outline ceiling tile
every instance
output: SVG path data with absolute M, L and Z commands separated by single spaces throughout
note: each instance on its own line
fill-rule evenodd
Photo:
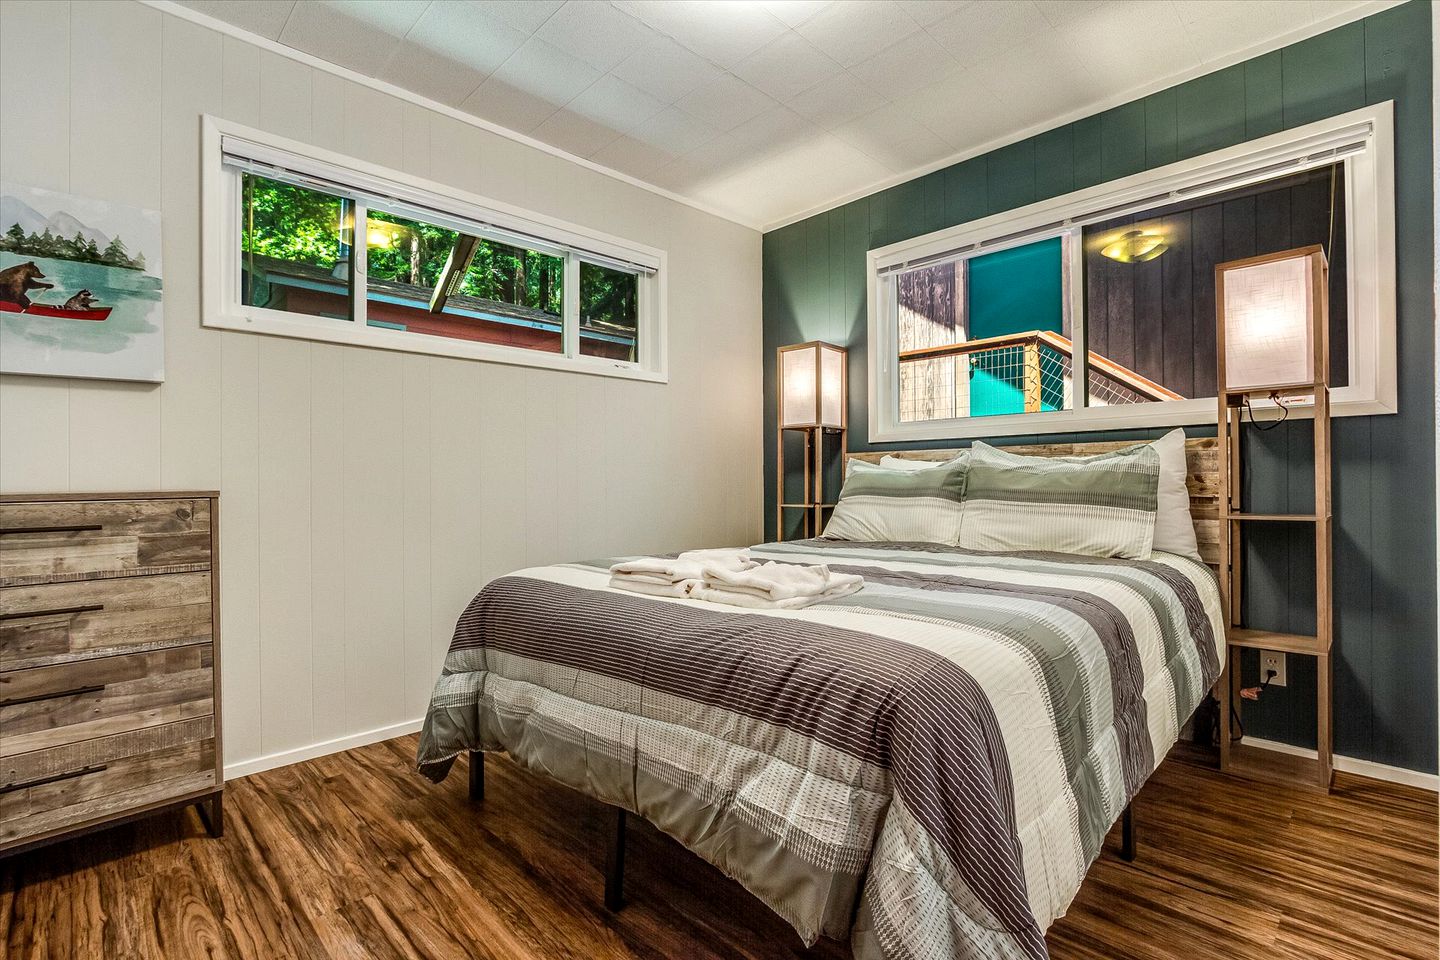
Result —
M 792 28 L 809 19 L 829 5 L 835 0 L 761 0 L 765 10 Z
M 1068 26 L 1061 36 L 1083 59 L 1095 76 L 1104 78 L 1109 95 L 1117 95 L 1143 85 L 1151 85 L 1162 78 L 1197 68 L 1202 62 L 1197 50 L 1171 4 L 1151 3 L 1144 0 L 1124 0 L 1107 4 Z M 1249 45 L 1242 41 L 1235 50 Z
M 516 87 L 545 98 L 558 106 L 570 101 L 602 76 L 600 71 L 576 60 L 540 39 L 533 37 L 527 41 L 495 71 L 494 76 Z
M 379 74 L 380 78 L 444 103 L 455 105 L 461 102 L 524 43 L 526 35 L 495 18 L 485 6 L 451 2 L 432 4 L 419 19 Z
M 581 0 L 570 0 L 540 27 L 535 36 L 584 63 L 603 71 L 608 70 L 636 51 L 653 36 L 653 32 L 633 17 L 606 3 Z
M 953 75 L 897 100 L 895 107 L 913 117 L 957 151 L 978 146 L 1013 129 L 1014 118 L 1008 104 L 995 96 L 979 69 Z
M 666 103 L 671 103 L 705 83 L 720 78 L 724 71 L 667 36 L 656 36 L 611 71 L 614 75 Z
M 962 69 L 961 64 L 924 31 L 918 31 L 868 59 L 851 67 L 850 72 L 864 87 L 887 99 L 895 99 L 927 85 L 944 79 Z
M 679 156 L 694 150 L 716 136 L 716 131 L 675 107 L 671 106 L 664 109 L 638 126 L 632 135 L 636 139 L 649 143 L 669 154 Z
M 920 26 L 927 27 L 962 8 L 973 5 L 982 0 L 899 0 L 901 6 Z M 1061 0 L 1061 2 L 1070 2 L 1070 0 Z
M 900 5 L 884 0 L 849 0 L 828 7 L 798 27 L 797 31 L 823 52 L 847 67 L 863 61 L 919 29 L 918 24 L 906 14 Z
M 1045 18 L 1052 26 L 1061 27 L 1077 19 L 1088 15 L 1104 5 L 1108 0 L 1034 0 L 1035 4 Z
M 231 0 L 180 0 L 183 6 L 272 40 L 278 39 L 287 20 L 296 4 L 296 0 L 253 0 L 247 3 L 236 3 Z
M 622 80 L 606 74 L 566 105 L 566 111 L 578 114 L 620 133 L 630 133 L 663 109 L 666 105 Z
M 499 19 L 512 27 L 528 34 L 532 34 L 537 30 L 558 10 L 564 5 L 565 0 L 481 0 L 477 3 L 466 0 L 437 0 L 438 3 L 470 5 L 480 7 L 487 13 Z
M 593 153 L 590 158 L 596 162 L 638 178 L 645 178 L 676 157 L 653 144 L 622 135 Z
M 1051 28 L 1050 23 L 1031 0 L 989 0 L 966 7 L 926 28 L 929 33 L 964 65 L 970 68 L 983 60 Z
M 732 71 L 736 76 L 777 100 L 785 100 L 842 73 L 843 67 L 816 49 L 798 34 L 788 32 L 733 67 Z
M 1254 45 L 1289 33 L 1308 24 L 1308 18 L 1296 15 L 1297 9 L 1306 5 L 1282 0 L 1255 0 L 1242 4 L 1227 3 L 1199 4 L 1191 2 L 1173 4 L 1175 11 L 1197 51 L 1214 51 L 1200 56 L 1207 62 L 1222 57 L 1232 49 Z
M 728 131 L 775 105 L 771 98 L 733 76 L 724 74 L 715 80 L 703 85 L 675 103 L 680 109 L 720 132 Z
M 1040 121 L 1069 113 L 1103 99 L 1108 92 L 1107 86 L 1096 78 L 1083 57 L 1059 33 L 1046 32 L 983 62 L 975 72 L 996 100 L 1011 112 L 1011 128 L 1018 130 Z M 1031 64 L 1031 68 L 1024 71 L 1006 69 L 1015 62 Z
M 802 116 L 824 128 L 829 129 L 869 112 L 885 104 L 885 98 L 867 88 L 848 73 L 818 85 L 787 100 L 786 104 Z
M 835 134 L 867 155 L 892 169 L 904 169 L 929 163 L 954 153 L 953 148 L 916 119 L 890 104 L 835 129 Z
M 786 31 L 787 25 L 757 5 L 736 3 L 717 3 L 706 0 L 626 0 L 616 4 L 713 63 L 728 69 Z
M 527 134 L 567 102 L 572 100 L 601 77 L 600 72 L 574 59 L 536 38 L 527 41 L 468 98 L 461 105 L 461 109 Z
M 366 3 L 344 2 L 337 0 L 313 0 L 296 5 L 279 37 L 280 42 L 331 62 L 370 76 L 377 75 L 402 38 L 410 30 L 428 5 L 427 0 L 376 0 Z
M 617 138 L 618 134 L 607 126 L 580 115 L 567 111 L 557 111 L 533 130 L 532 136 L 581 157 L 588 157 Z

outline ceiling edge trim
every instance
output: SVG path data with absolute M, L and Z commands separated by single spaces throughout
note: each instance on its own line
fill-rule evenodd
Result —
M 587 169 L 733 224 L 759 232 L 765 229 L 759 222 L 748 221 L 692 198 L 677 193 L 574 154 L 555 146 L 392 84 L 360 73 L 278 42 L 168 0 L 137 0 L 142 4 L 158 11 L 238 39 L 263 49 L 459 121 L 575 164 Z
M 1408 0 L 1369 0 L 1361 5 L 1193 68 L 1091 103 L 1053 119 L 1044 121 L 932 162 L 919 166 L 799 212 L 768 223 L 761 230 L 766 233 L 782 228 L 931 173 L 1121 105 L 1135 101 L 1205 75 L 1215 72 L 1400 5 Z

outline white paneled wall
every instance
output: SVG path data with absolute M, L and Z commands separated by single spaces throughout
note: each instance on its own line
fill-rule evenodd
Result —
M 22 377 L 0 377 L 0 491 L 15 492 L 219 488 L 222 495 L 222 622 L 226 764 L 252 769 L 276 755 L 298 756 L 419 718 L 457 615 L 485 580 L 526 565 L 612 554 L 754 541 L 760 533 L 760 234 L 426 109 L 136 3 L 0 1 L 0 179 L 163 210 L 167 380 L 160 386 Z M 664 385 L 210 330 L 200 327 L 199 117 L 214 114 L 668 250 L 671 383 Z

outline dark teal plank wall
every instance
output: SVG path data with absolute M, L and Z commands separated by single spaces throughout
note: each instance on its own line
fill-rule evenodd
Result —
M 910 181 L 770 233 L 763 238 L 767 534 L 774 536 L 774 348 L 816 338 L 850 347 L 852 450 L 870 449 L 867 439 L 864 252 L 872 248 L 1131 174 L 1377 102 L 1395 100 L 1400 407 L 1396 416 L 1342 419 L 1335 422 L 1336 750 L 1346 755 L 1433 773 L 1437 757 L 1433 331 L 1433 220 L 1430 4 L 1413 2 Z M 1310 549 L 1282 531 L 1257 536 L 1250 549 L 1248 616 L 1256 626 L 1302 629 L 1313 622 Z M 1254 502 L 1284 509 L 1307 503 L 1311 468 L 1308 423 L 1269 432 L 1249 444 L 1249 485 Z M 1313 743 L 1313 665 L 1304 658 L 1291 657 L 1289 688 L 1272 691 L 1247 713 L 1249 733 L 1295 743 Z M 996 439 L 1006 443 L 1071 439 L 1074 435 L 1041 434 Z M 1153 432 L 1079 434 L 1089 439 L 1155 436 Z

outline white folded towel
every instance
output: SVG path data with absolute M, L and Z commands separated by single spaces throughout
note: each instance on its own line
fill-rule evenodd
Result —
M 708 564 L 704 567 L 700 584 L 690 590 L 690 597 L 751 608 L 797 609 L 821 602 L 837 599 L 858 591 L 864 583 L 860 575 L 832 573 L 824 564 L 806 566 L 773 562 L 738 570 Z
M 738 548 L 722 548 L 683 552 L 673 559 L 644 557 L 615 564 L 610 569 L 611 575 L 610 586 L 655 596 L 686 597 L 700 584 L 706 567 L 729 571 L 740 571 L 756 565 L 750 558 L 747 550 Z

